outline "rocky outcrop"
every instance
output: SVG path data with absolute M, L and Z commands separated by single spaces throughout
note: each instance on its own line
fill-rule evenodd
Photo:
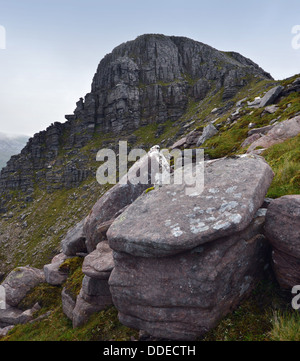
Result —
M 273 252 L 272 251 L 273 266 L 278 282 L 282 288 L 291 290 L 296 285 L 300 284 L 300 209 L 300 195 L 291 195 L 289 196 L 284 196 L 272 201 L 267 211 L 265 229 L 265 233 L 272 246 Z
M 110 246 L 114 251 L 114 266 L 109 282 L 114 304 L 119 311 L 120 321 L 127 326 L 143 330 L 154 336 L 178 340 L 192 340 L 211 329 L 223 317 L 239 303 L 253 288 L 267 263 L 266 254 L 267 245 L 262 233 L 265 211 L 256 212 L 262 204 L 266 193 L 273 177 L 271 168 L 260 158 L 243 157 L 235 159 L 224 159 L 205 163 L 205 190 L 199 195 L 186 195 L 184 186 L 175 185 L 165 186 L 139 198 L 113 223 L 107 234 Z

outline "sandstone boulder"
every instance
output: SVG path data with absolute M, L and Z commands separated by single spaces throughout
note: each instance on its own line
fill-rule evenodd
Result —
M 197 142 L 197 147 L 201 146 L 204 142 L 212 137 L 218 133 L 218 131 L 215 126 L 211 123 L 204 128 L 202 135 L 199 138 Z
M 279 85 L 280 86 L 277 86 L 268 91 L 261 100 L 259 106 L 260 107 L 264 107 L 271 104 L 277 99 L 284 89 L 284 87 Z
M 188 251 L 173 256 L 150 258 L 133 256 L 125 253 L 115 252 L 115 267 L 109 280 L 113 301 L 119 312 L 119 319 L 125 325 L 132 328 L 144 330 L 152 336 L 182 341 L 195 339 L 214 327 L 226 314 L 234 309 L 251 291 L 262 274 L 264 268 L 267 264 L 266 258 L 267 244 L 262 233 L 264 217 L 257 215 L 247 229 L 232 236 L 218 238 L 215 242 L 208 242 Z
M 246 153 L 251 153 L 258 147 L 264 148 L 268 148 L 276 144 L 281 143 L 288 139 L 292 138 L 296 136 L 300 133 L 300 115 L 290 119 L 279 123 L 273 126 L 274 127 L 270 130 L 263 136 L 251 144 Z
M 16 306 L 20 303 L 27 293 L 39 284 L 45 282 L 45 277 L 43 271 L 39 269 L 31 267 L 25 266 L 27 267 L 19 267 L 10 272 L 1 285 L 5 288 L 6 294 L 6 303 L 11 306 Z
M 296 285 L 300 285 L 300 195 L 292 195 L 288 196 L 284 196 L 272 201 L 268 208 L 265 227 L 265 233 L 273 248 L 272 256 L 273 260 L 273 267 L 278 281 L 282 288 L 291 289 Z
M 68 272 L 60 268 L 60 267 L 67 258 L 66 254 L 61 253 L 53 258 L 51 264 L 48 264 L 43 267 L 46 282 L 52 285 L 59 286 L 57 285 L 62 285 L 66 280 L 68 276 Z
M 75 307 L 72 314 L 73 318 L 73 328 L 81 326 L 87 322 L 89 318 L 93 313 L 98 312 L 106 308 L 107 306 L 112 305 L 112 299 L 110 291 L 108 284 L 108 280 L 95 279 L 87 276 L 85 276 L 83 280 L 82 287 L 80 293 L 77 297 Z
M 273 177 L 273 173 L 270 167 L 261 157 L 250 156 L 242 156 L 235 158 L 227 158 L 205 162 L 204 169 L 204 188 L 202 193 L 186 195 L 187 186 L 184 182 L 180 185 L 175 184 L 167 185 L 143 195 L 132 204 L 117 218 L 109 229 L 107 235 L 110 247 L 115 251 L 128 253 L 134 256 L 149 257 L 161 257 L 175 254 L 192 249 L 200 245 L 243 230 L 248 226 L 257 210 L 262 204 Z

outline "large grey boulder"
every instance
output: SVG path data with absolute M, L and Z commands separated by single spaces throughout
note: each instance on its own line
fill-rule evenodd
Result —
M 195 339 L 217 325 L 221 318 L 234 309 L 243 299 L 249 295 L 261 277 L 264 269 L 267 265 L 266 257 L 267 245 L 262 234 L 264 218 L 262 211 L 252 222 L 247 229 L 232 236 L 218 238 L 213 242 L 208 242 L 193 249 L 174 256 L 152 258 L 138 257 L 123 253 L 115 252 L 115 267 L 109 280 L 110 288 L 113 298 L 113 302 L 119 312 L 119 319 L 125 325 L 132 328 L 143 330 L 155 337 L 184 341 Z
M 201 146 L 204 142 L 212 137 L 218 133 L 218 131 L 215 126 L 211 123 L 204 128 L 202 135 L 199 138 L 197 142 L 197 147 Z
M 117 218 L 109 229 L 107 235 L 110 247 L 115 251 L 128 253 L 134 256 L 149 257 L 159 257 L 176 254 L 196 247 L 200 245 L 241 231 L 249 225 L 255 213 L 262 203 L 273 178 L 273 173 L 270 167 L 262 158 L 247 155 L 235 158 L 227 158 L 205 162 L 204 169 L 204 188 L 202 193 L 186 195 L 187 184 L 178 185 L 174 184 L 164 186 L 140 197 Z
M 39 284 L 45 282 L 45 277 L 43 271 L 39 269 L 27 266 L 25 267 L 19 267 L 10 272 L 1 285 L 5 288 L 6 296 L 6 303 L 11 306 L 17 306 L 22 300 L 26 295 L 26 294 Z
M 284 89 L 284 87 L 280 85 L 278 86 L 277 86 L 268 91 L 261 100 L 259 106 L 260 107 L 264 107 L 271 104 L 277 99 Z
M 281 287 L 290 290 L 296 285 L 300 285 L 300 195 L 291 195 L 287 196 L 284 196 L 272 201 L 269 206 L 266 217 L 265 233 L 272 246 L 273 252 L 272 251 L 273 266 L 277 279 Z

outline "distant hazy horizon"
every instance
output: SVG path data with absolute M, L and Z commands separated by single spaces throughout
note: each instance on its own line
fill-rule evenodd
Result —
M 292 40 L 298 35 L 291 32 L 300 22 L 300 2 L 296 0 L 263 0 L 253 0 L 249 3 L 234 0 L 186 1 L 172 0 L 144 2 L 135 0 L 122 1 L 86 0 L 9 0 L 0 0 L 0 131 L 7 133 L 31 135 L 47 128 L 54 121 L 65 122 L 64 115 L 73 113 L 78 99 L 90 91 L 91 82 L 100 60 L 118 45 L 147 33 L 155 33 L 188 37 L 224 51 L 235 51 L 252 60 L 278 80 L 300 73 L 300 50 L 292 46 Z M 1 34 L 2 46 L 6 48 L 1 50 Z M 5 34 L 5 44 L 2 42 Z

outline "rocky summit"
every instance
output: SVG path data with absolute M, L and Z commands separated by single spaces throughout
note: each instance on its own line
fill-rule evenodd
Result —
M 154 34 L 146 34 L 118 46 L 101 60 L 92 81 L 90 92 L 78 100 L 73 114 L 66 115 L 65 123 L 54 122 L 45 130 L 34 135 L 18 155 L 12 156 L 0 174 L 0 338 L 7 340 L 71 340 L 200 340 L 239 339 L 271 340 L 281 317 L 294 325 L 294 310 L 297 300 L 291 298 L 300 283 L 299 263 L 300 247 L 299 235 L 300 153 L 300 75 L 278 81 L 252 61 L 235 52 L 220 51 L 202 43 L 187 38 Z M 115 183 L 98 183 L 100 166 L 105 166 L 107 158 L 99 156 L 99 150 L 108 150 L 113 156 Z

